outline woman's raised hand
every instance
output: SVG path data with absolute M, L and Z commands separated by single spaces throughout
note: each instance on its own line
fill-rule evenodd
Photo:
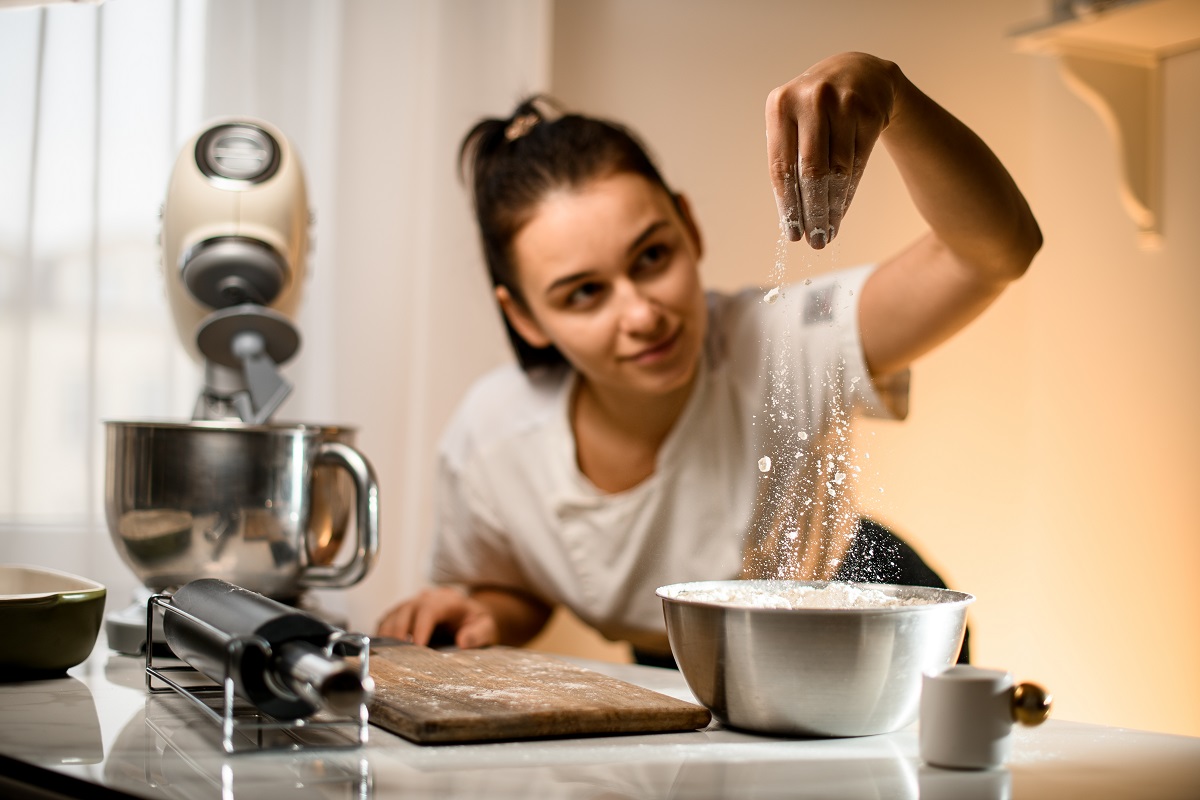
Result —
M 771 92 L 766 103 L 766 129 L 770 174 L 783 230 L 792 242 L 806 237 L 811 246 L 819 250 L 837 235 L 874 145 L 890 122 L 902 73 L 894 64 L 864 53 L 845 53 L 821 60 L 798 77 Z

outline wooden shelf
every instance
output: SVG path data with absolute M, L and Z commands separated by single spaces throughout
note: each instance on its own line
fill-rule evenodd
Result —
M 1124 56 L 1135 61 L 1159 60 L 1200 47 L 1200 0 L 1143 0 L 1096 5 L 1098 10 L 1078 16 L 1031 25 L 1014 31 L 1019 49 L 1029 52 L 1047 52 L 1056 54 L 1065 50 L 1091 52 L 1114 58 Z
M 1096 10 L 1059 20 L 1029 26 L 1012 32 L 1018 51 L 1056 56 L 1066 84 L 1097 111 L 1116 140 L 1122 167 L 1121 197 L 1138 228 L 1142 246 L 1153 248 L 1160 244 L 1162 161 L 1162 60 L 1200 47 L 1200 0 L 1129 0 L 1115 3 L 1095 3 Z

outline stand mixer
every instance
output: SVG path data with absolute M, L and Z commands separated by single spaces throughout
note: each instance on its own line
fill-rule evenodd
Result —
M 109 532 L 121 557 L 144 584 L 131 606 L 105 620 L 110 647 L 135 655 L 146 648 L 146 603 L 153 592 L 169 591 L 198 578 L 218 578 L 285 603 L 303 605 L 308 587 L 343 588 L 362 580 L 378 552 L 378 490 L 372 466 L 354 446 L 352 428 L 270 421 L 292 388 L 278 371 L 299 349 L 301 339 L 293 322 L 305 278 L 310 218 L 303 170 L 288 141 L 279 130 L 257 119 L 224 119 L 210 124 L 183 147 L 172 172 L 162 214 L 162 263 L 168 300 L 181 343 L 204 368 L 204 382 L 189 422 L 106 421 L 106 513 Z M 337 564 L 352 507 L 357 528 L 354 552 Z
M 163 210 L 162 245 L 167 294 L 178 334 L 190 354 L 205 365 L 205 386 L 196 402 L 194 420 L 238 418 L 244 422 L 260 424 L 268 421 L 291 390 L 276 368 L 290 359 L 299 348 L 299 334 L 290 319 L 297 310 L 305 276 L 309 217 L 304 177 L 285 137 L 262 122 L 225 121 L 208 128 L 185 147 L 174 168 Z

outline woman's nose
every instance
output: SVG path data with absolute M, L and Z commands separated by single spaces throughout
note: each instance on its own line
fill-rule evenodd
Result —
M 665 320 L 660 305 L 638 287 L 628 286 L 622 294 L 621 321 L 623 330 L 632 335 L 639 336 L 656 335 L 660 330 Z

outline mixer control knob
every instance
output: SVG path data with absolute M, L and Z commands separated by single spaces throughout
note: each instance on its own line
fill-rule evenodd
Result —
M 197 142 L 195 155 L 196 161 L 202 172 L 210 178 L 256 183 L 265 181 L 275 174 L 279 166 L 279 149 L 273 137 L 260 127 L 244 123 L 235 123 L 216 126 L 205 133 Z

